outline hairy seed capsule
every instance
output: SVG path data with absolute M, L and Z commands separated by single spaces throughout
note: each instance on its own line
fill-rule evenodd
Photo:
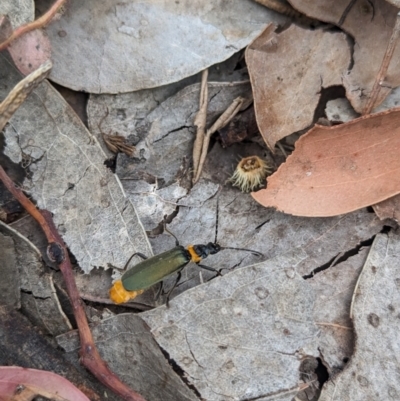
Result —
M 242 192 L 248 192 L 252 191 L 256 189 L 265 183 L 266 177 L 272 172 L 272 168 L 262 159 L 257 156 L 252 156 L 241 159 L 236 168 L 233 175 L 229 180 L 233 186 L 239 187 Z

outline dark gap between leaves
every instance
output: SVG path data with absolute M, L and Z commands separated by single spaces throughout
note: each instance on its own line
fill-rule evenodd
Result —
M 333 86 L 326 88 L 321 87 L 320 98 L 318 104 L 315 109 L 314 113 L 313 122 L 317 122 L 321 118 L 326 118 L 325 109 L 328 101 L 336 99 L 345 97 L 345 88 L 340 85 L 336 86 Z
M 318 365 L 316 369 L 315 370 L 315 374 L 317 375 L 320 389 L 322 388 L 323 384 L 329 380 L 329 374 L 327 369 L 325 365 L 323 364 L 321 359 L 317 357 L 316 359 L 318 363 Z
M 192 390 L 199 399 L 201 399 L 201 395 L 193 385 L 189 383 L 188 379 L 185 377 L 185 373 L 175 361 L 170 356 L 168 352 L 161 347 L 160 348 L 160 349 L 167 361 L 174 371 L 186 385 L 188 387 Z
M 113 174 L 115 174 L 116 170 L 116 156 L 105 160 L 103 163 L 108 169 L 110 169 Z
M 162 140 L 163 140 L 171 134 L 182 130 L 185 129 L 189 129 L 193 128 L 193 126 L 189 126 L 183 125 L 168 132 L 163 136 L 160 139 L 154 140 L 154 143 L 156 143 Z
M 328 269 L 328 268 L 336 266 L 336 265 L 345 261 L 351 257 L 358 254 L 359 250 L 363 247 L 371 246 L 375 236 L 373 236 L 373 237 L 364 241 L 362 241 L 354 248 L 346 252 L 340 257 L 336 259 L 338 255 L 337 255 L 332 258 L 326 263 L 319 267 L 313 270 L 310 274 L 302 276 L 304 277 L 302 278 L 306 280 L 315 276 L 315 274 Z
M 382 234 L 388 234 L 392 229 L 392 227 L 387 225 L 384 225 L 381 231 L 379 232 Z
M 69 105 L 74 111 L 78 117 L 82 122 L 87 129 L 88 127 L 87 105 L 89 98 L 89 94 L 84 92 L 76 91 L 70 89 L 66 87 L 60 85 L 52 81 L 49 81 L 54 88 L 63 98 Z

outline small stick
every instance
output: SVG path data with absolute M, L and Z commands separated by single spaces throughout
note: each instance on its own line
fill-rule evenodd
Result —
M 207 115 L 208 99 L 208 85 L 207 81 L 208 77 L 208 69 L 203 71 L 202 76 L 200 93 L 199 110 L 194 120 L 194 123 L 197 127 L 197 132 L 195 141 L 193 147 L 193 167 L 194 171 L 193 176 L 195 177 L 197 174 L 201 156 L 202 147 L 205 135 L 206 119 Z
M 206 157 L 211 136 L 213 134 L 218 130 L 222 128 L 228 124 L 235 116 L 240 110 L 245 100 L 243 97 L 239 97 L 234 99 L 232 103 L 226 110 L 218 119 L 206 133 L 203 140 L 201 154 L 197 171 L 194 175 L 193 184 L 199 180 L 205 161 Z
M 24 34 L 33 30 L 41 28 L 48 24 L 52 20 L 54 16 L 62 5 L 64 4 L 66 0 L 56 0 L 55 2 L 46 13 L 34 21 L 27 24 L 21 26 L 14 30 L 10 36 L 4 41 L 0 43 L 0 51 L 6 49 L 10 44 L 10 43 Z
M 400 31 L 400 11 L 397 15 L 395 25 L 393 28 L 391 37 L 388 43 L 388 45 L 384 56 L 382 62 L 380 69 L 377 75 L 369 98 L 364 109 L 362 114 L 369 114 L 374 107 L 380 90 L 380 88 L 383 83 L 387 73 L 388 68 L 396 46 Z

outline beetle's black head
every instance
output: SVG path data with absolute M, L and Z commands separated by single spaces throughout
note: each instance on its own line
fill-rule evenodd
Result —
M 194 245 L 193 247 L 198 256 L 202 259 L 206 258 L 209 255 L 218 253 L 221 249 L 220 245 L 216 243 L 211 243 L 211 242 L 206 245 Z

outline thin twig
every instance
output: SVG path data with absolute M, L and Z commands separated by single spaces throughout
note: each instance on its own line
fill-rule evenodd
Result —
M 48 243 L 48 253 L 53 254 L 63 275 L 69 297 L 71 302 L 78 328 L 81 346 L 80 351 L 80 361 L 97 379 L 126 400 L 131 401 L 145 401 L 143 397 L 123 383 L 120 380 L 108 367 L 106 363 L 102 360 L 95 345 L 87 320 L 85 313 L 74 278 L 71 265 L 66 247 L 53 222 L 51 213 L 46 210 L 39 210 L 35 206 L 24 194 L 19 188 L 17 188 L 0 165 L 0 179 L 6 187 L 28 212 L 40 225 L 46 236 Z
M 234 99 L 232 103 L 226 110 L 217 120 L 212 126 L 206 133 L 203 140 L 201 153 L 199 162 L 197 170 L 194 175 L 193 184 L 199 180 L 205 161 L 211 136 L 213 134 L 218 130 L 226 126 L 235 116 L 240 110 L 245 100 L 244 98 L 240 97 Z
M 345 330 L 351 330 L 349 331 L 355 330 L 351 327 L 344 326 L 337 324 L 331 323 L 317 322 L 316 322 L 314 323 L 320 326 L 322 326 L 333 327 Z
M 193 178 L 197 175 L 201 154 L 203 142 L 204 140 L 207 114 L 208 100 L 208 85 L 207 81 L 208 77 L 208 69 L 203 71 L 202 76 L 200 94 L 199 107 L 199 111 L 196 116 L 194 120 L 194 125 L 197 126 L 197 132 L 195 141 L 193 147 L 193 170 L 194 168 Z
M 382 85 L 386 76 L 388 68 L 396 46 L 400 31 L 400 11 L 397 15 L 395 25 L 393 28 L 391 36 L 384 56 L 382 62 L 380 69 L 377 75 L 369 98 L 364 109 L 362 114 L 368 114 L 372 111 L 375 106 L 376 101 Z
M 0 51 L 6 49 L 10 44 L 10 43 L 24 34 L 33 30 L 41 28 L 48 24 L 53 18 L 59 9 L 65 2 L 67 0 L 56 0 L 55 2 L 47 12 L 33 22 L 23 25 L 14 30 L 10 36 L 4 41 L 0 45 Z

